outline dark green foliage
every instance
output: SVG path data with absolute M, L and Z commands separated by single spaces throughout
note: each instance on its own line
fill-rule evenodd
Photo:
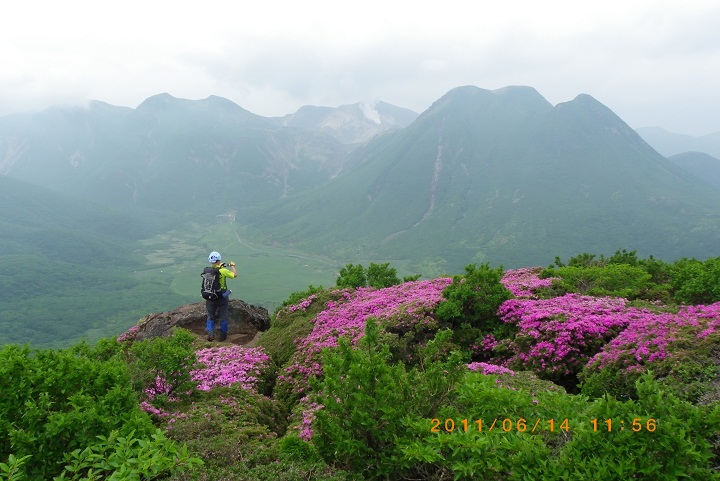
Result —
M 193 343 L 197 337 L 185 329 L 175 329 L 170 337 L 156 338 L 134 342 L 129 350 L 130 368 L 134 385 L 138 391 L 148 388 L 155 389 L 157 381 L 161 379 L 166 389 L 161 390 L 164 396 L 156 397 L 156 401 L 172 398 L 181 398 L 187 396 L 196 386 L 196 382 L 192 381 L 190 372 L 196 363 L 195 349 Z
M 502 266 L 494 269 L 486 263 L 479 266 L 472 264 L 465 266 L 465 275 L 453 277 L 453 282 L 443 292 L 444 300 L 437 307 L 436 314 L 439 319 L 446 321 L 457 327 L 464 323 L 481 328 L 487 323 L 493 323 L 497 321 L 496 312 L 499 306 L 506 300 L 512 298 L 512 294 L 501 282 L 503 271 Z
M 549 391 L 531 392 L 503 387 L 509 377 L 498 378 L 469 373 L 457 389 L 457 394 L 435 419 L 415 419 L 408 422 L 408 431 L 415 433 L 415 440 L 408 436 L 400 440 L 402 456 L 397 465 L 416 474 L 411 479 L 445 479 L 544 480 L 550 481 L 595 479 L 600 480 L 633 479 L 640 474 L 645 480 L 720 479 L 720 475 L 713 467 L 713 448 L 707 435 L 720 429 L 720 407 L 710 408 L 698 407 L 679 400 L 646 374 L 638 383 L 639 400 L 621 402 L 607 396 L 589 403 L 585 398 Z
M 642 268 L 623 264 L 607 264 L 603 266 L 580 267 L 570 266 L 551 269 L 546 269 L 543 276 L 552 277 L 558 277 L 562 279 L 552 284 L 555 290 L 562 293 L 573 292 L 585 295 L 603 297 L 601 296 L 623 297 L 631 300 L 639 298 L 647 299 L 656 286 L 651 283 L 651 275 Z
M 720 256 L 702 261 L 694 259 L 683 258 L 672 264 L 671 273 L 672 279 L 671 283 L 675 293 L 674 298 L 678 303 L 697 304 L 710 304 L 720 300 Z
M 371 263 L 367 269 L 360 264 L 348 264 L 341 268 L 339 275 L 336 281 L 337 287 L 344 288 L 370 287 L 377 288 L 389 287 L 403 282 L 398 278 L 396 269 L 391 267 L 389 263 L 379 264 Z M 414 278 L 412 276 L 405 279 L 410 280 Z
M 489 376 L 467 371 L 452 397 L 435 416 L 411 419 L 407 428 L 412 434 L 401 441 L 402 457 L 399 464 L 406 466 L 416 475 L 413 479 L 459 479 L 463 480 L 484 479 L 502 480 L 517 479 L 548 479 L 541 476 L 524 478 L 522 473 L 543 466 L 551 456 L 552 450 L 564 444 L 569 436 L 560 426 L 563 420 L 577 413 L 583 404 L 583 400 L 569 396 L 562 392 L 539 390 L 530 391 L 510 386 L 514 376 Z M 537 419 L 542 419 L 535 433 L 530 434 Z M 548 420 L 555 420 L 552 433 Z
M 197 468 L 187 473 L 182 473 L 167 479 L 170 481 L 361 481 L 365 479 L 362 475 L 349 473 L 332 468 L 323 463 L 305 459 L 297 459 L 279 452 L 274 443 L 268 447 L 268 442 L 255 444 L 243 445 L 243 452 L 239 454 L 243 457 L 243 462 L 230 466 L 213 468 L 207 467 Z
M 276 439 L 278 433 L 284 433 L 286 426 L 286 417 L 282 404 L 255 392 L 235 387 L 217 388 L 207 392 L 196 391 L 190 403 L 175 405 L 182 409 L 183 415 L 167 420 L 168 436 L 176 441 L 186 443 L 192 452 L 199 454 L 205 461 L 207 467 L 224 467 L 248 461 L 248 452 L 260 449 L 259 456 L 272 457 L 273 453 L 262 453 L 263 439 Z M 268 462 L 267 459 L 258 459 L 249 464 Z
M 637 393 L 635 389 L 636 382 L 640 377 L 642 373 L 638 372 L 629 372 L 614 366 L 610 366 L 600 370 L 590 370 L 586 366 L 578 376 L 582 393 L 592 398 L 598 398 L 608 395 L 620 400 L 637 399 Z
M 652 362 L 652 372 L 656 379 L 669 391 L 682 400 L 697 404 L 709 403 L 720 400 L 720 386 L 717 381 L 720 377 L 720 344 L 715 337 L 711 336 L 698 339 L 694 333 L 689 334 L 679 331 L 673 340 L 672 356 Z M 605 366 L 601 369 L 585 367 L 579 376 L 583 394 L 596 398 L 608 394 L 618 399 L 637 399 L 636 381 L 641 376 L 640 372 L 626 370 L 622 358 L 619 361 Z
M 139 409 L 137 396 L 131 388 L 128 368 L 119 356 L 108 356 L 108 351 L 97 352 L 85 344 L 73 349 L 55 350 L 32 350 L 7 344 L 0 351 L 0 379 L 2 394 L 0 398 L 0 459 L 7 459 L 10 454 L 20 457 L 31 456 L 31 461 L 24 466 L 29 480 L 47 480 L 60 473 L 64 455 L 77 449 L 83 449 L 97 442 L 96 436 L 107 436 L 115 429 L 125 436 L 133 431 L 138 438 L 144 438 L 154 434 L 154 428 L 146 414 Z
M 381 264 L 370 263 L 370 264 L 367 270 L 367 278 L 369 286 L 375 288 L 384 288 L 399 284 L 402 282 L 397 276 L 397 272 L 395 268 L 391 268 L 389 263 Z
M 638 299 L 654 301 L 673 302 L 680 304 L 710 304 L 720 300 L 720 257 L 710 258 L 703 261 L 692 258 L 682 258 L 670 264 L 656 259 L 651 256 L 646 259 L 639 259 L 634 251 L 619 250 L 608 258 L 586 253 L 570 258 L 566 265 L 556 256 L 555 265 L 544 269 L 541 278 L 560 277 L 549 290 L 556 296 L 571 292 L 595 296 L 616 296 L 634 300 Z
M 353 264 L 346 264 L 340 271 L 339 276 L 336 281 L 336 286 L 342 288 L 348 288 L 365 287 L 367 284 L 367 275 L 364 267 L 360 264 L 355 265 Z
M 618 250 L 610 257 L 585 253 L 569 258 L 567 265 L 556 256 L 554 265 L 543 270 L 540 278 L 559 277 L 550 289 L 555 295 L 562 295 L 570 292 L 594 296 L 615 296 L 629 299 L 668 300 L 670 296 L 668 265 L 651 257 L 647 259 L 639 259 L 636 252 L 623 250 Z
M 70 480 L 83 481 L 89 479 L 123 479 L 152 480 L 162 478 L 177 472 L 181 472 L 193 466 L 204 464 L 202 460 L 189 454 L 186 445 L 180 446 L 168 439 L 159 428 L 148 440 L 135 437 L 133 432 L 124 437 L 115 430 L 108 436 L 99 436 L 96 443 L 82 450 L 78 449 L 65 455 L 65 468 L 61 476 L 54 478 L 55 481 Z
M 452 354 L 443 362 L 432 360 L 437 350 L 434 342 L 430 343 L 423 354 L 425 360 L 419 369 L 408 370 L 402 363 L 391 364 L 389 347 L 379 342 L 379 328 L 371 318 L 366 325 L 365 336 L 359 341 L 357 349 L 353 349 L 347 340 L 341 339 L 337 350 L 326 351 L 323 362 L 325 376 L 317 386 L 317 401 L 325 407 L 316 412 L 316 431 L 312 440 L 320 455 L 331 465 L 361 474 L 370 479 L 384 478 L 398 479 L 397 459 L 399 455 L 397 441 L 407 434 L 403 421 L 408 415 L 433 416 L 451 392 L 464 369 L 459 354 Z M 450 332 L 439 335 L 437 342 L 441 344 L 448 339 Z
M 720 432 L 720 406 L 709 408 L 694 405 L 680 400 L 646 374 L 637 383 L 638 400 L 620 402 L 611 397 L 603 397 L 590 404 L 583 412 L 584 419 L 578 419 L 577 427 L 572 438 L 563 448 L 554 462 L 548 465 L 549 476 L 541 479 L 565 479 L 570 475 L 575 479 L 628 479 L 639 476 L 643 479 L 654 480 L 700 479 L 707 480 L 720 479 L 720 472 L 713 468 L 713 455 L 710 434 Z M 592 423 L 593 419 L 597 420 L 597 431 Z M 611 420 L 609 432 L 607 420 Z

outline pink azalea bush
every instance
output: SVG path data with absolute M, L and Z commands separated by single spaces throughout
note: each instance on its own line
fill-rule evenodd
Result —
M 236 385 L 244 389 L 252 390 L 256 389 L 260 376 L 270 365 L 270 359 L 261 348 L 249 348 L 238 346 L 219 346 L 196 351 L 197 364 L 195 369 L 191 369 L 191 379 L 197 383 L 197 390 L 208 391 L 215 387 Z M 155 407 L 150 403 L 159 395 L 169 395 L 171 386 L 162 377 L 158 376 L 153 384 L 147 387 L 144 392 L 147 398 L 141 405 L 142 409 L 151 414 L 161 417 L 175 416 L 173 413 L 169 413 Z M 178 400 L 171 396 L 168 401 Z
M 299 424 L 292 427 L 298 431 L 298 437 L 304 441 L 310 441 L 313 435 L 312 425 L 316 418 L 316 412 L 323 408 L 323 405 L 311 400 L 309 396 L 304 396 L 299 402 L 298 407 L 301 412 L 301 418 Z
M 497 352 L 507 353 L 504 365 L 517 369 L 532 370 L 539 374 L 554 377 L 575 374 L 580 371 L 587 361 L 598 352 L 603 345 L 629 325 L 636 315 L 636 311 L 626 309 L 626 300 L 619 298 L 599 298 L 574 294 L 569 294 L 545 300 L 521 299 L 511 299 L 502 304 L 497 313 L 503 322 L 515 324 L 520 330 L 515 338 L 502 341 L 493 349 Z
M 296 341 L 297 348 L 287 365 L 277 379 L 279 385 L 284 385 L 297 394 L 304 392 L 308 386 L 308 378 L 322 374 L 319 355 L 324 348 L 337 346 L 337 340 L 341 337 L 348 337 L 354 345 L 364 334 L 365 321 L 370 317 L 389 322 L 396 326 L 409 326 L 432 329 L 438 326 L 432 315 L 434 308 L 442 299 L 442 291 L 453 281 L 448 278 L 438 278 L 433 280 L 414 281 L 381 289 L 369 288 L 360 288 L 353 290 L 344 290 L 339 300 L 328 302 L 325 309 L 313 319 L 314 326 L 312 332 L 306 337 Z
M 134 340 L 136 336 L 140 329 L 140 325 L 137 325 L 133 326 L 117 337 L 117 341 L 121 342 L 124 341 Z
M 198 390 L 207 391 L 215 387 L 237 385 L 245 389 L 255 389 L 262 372 L 268 368 L 270 359 L 262 348 L 250 348 L 238 346 L 219 346 L 196 351 L 197 361 L 204 366 L 192 371 L 192 379 L 198 383 Z
M 513 375 L 516 373 L 514 371 L 505 367 L 497 365 L 481 362 L 468 363 L 467 367 L 472 371 L 480 372 L 486 375 L 495 375 L 506 374 Z
M 673 344 L 684 341 L 694 343 L 711 336 L 720 340 L 720 302 L 711 305 L 685 306 L 676 314 L 666 313 L 654 313 L 644 310 L 636 310 L 640 313 L 627 328 L 607 344 L 588 362 L 588 367 L 597 370 L 610 367 L 631 371 L 643 370 L 650 363 L 663 360 L 671 356 Z
M 306 311 L 307 309 L 312 303 L 318 297 L 317 294 L 313 294 L 301 300 L 299 303 L 284 308 L 289 312 Z
M 698 340 L 720 335 L 720 303 L 707 306 L 684 306 L 677 314 L 653 311 L 628 306 L 626 299 L 613 297 L 595 297 L 572 294 L 544 300 L 535 299 L 534 289 L 551 285 L 552 279 L 538 279 L 541 268 L 509 270 L 503 275 L 503 283 L 517 297 L 502 304 L 497 313 L 504 322 L 516 325 L 520 329 L 515 338 L 498 342 L 486 336 L 482 345 L 475 346 L 479 351 L 492 352 L 503 357 L 503 365 L 517 369 L 531 370 L 542 376 L 558 379 L 564 376 L 577 375 L 586 365 L 590 373 L 609 367 L 630 372 L 642 372 L 649 364 L 670 358 L 678 341 Z
M 545 288 L 550 287 L 556 278 L 551 278 L 541 279 L 539 275 L 543 269 L 542 267 L 534 267 L 530 268 L 523 268 L 506 271 L 503 275 L 502 282 L 507 289 L 511 291 L 514 296 L 518 298 L 535 298 L 535 291 L 540 288 Z

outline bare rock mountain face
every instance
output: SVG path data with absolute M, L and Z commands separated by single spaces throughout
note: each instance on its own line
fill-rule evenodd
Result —
M 185 305 L 171 311 L 151 314 L 141 319 L 138 324 L 123 335 L 126 339 L 143 340 L 151 338 L 169 336 L 175 327 L 181 327 L 189 330 L 199 336 L 204 336 L 207 316 L 204 301 Z M 251 305 L 241 300 L 231 298 L 229 306 L 229 330 L 226 342 L 241 345 L 251 344 L 259 332 L 267 330 L 270 326 L 270 320 L 268 312 L 265 308 Z

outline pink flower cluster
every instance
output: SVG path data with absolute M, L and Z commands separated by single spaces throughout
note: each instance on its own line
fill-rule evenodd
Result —
M 598 370 L 613 365 L 628 370 L 641 370 L 648 363 L 665 359 L 671 355 L 673 342 L 684 339 L 691 342 L 711 336 L 720 337 L 720 302 L 711 305 L 685 306 L 676 314 L 666 313 L 655 313 L 645 310 L 635 309 L 636 315 L 628 327 L 606 345 L 589 361 L 588 366 Z
M 134 340 L 136 335 L 139 331 L 140 330 L 140 326 L 139 325 L 135 325 L 117 337 L 117 341 L 120 342 L 130 340 Z
M 319 355 L 324 348 L 337 346 L 338 337 L 350 337 L 352 344 L 364 335 L 364 324 L 368 318 L 372 317 L 399 325 L 409 325 L 435 327 L 436 323 L 431 315 L 435 307 L 442 299 L 442 292 L 453 280 L 449 278 L 438 278 L 433 280 L 414 281 L 382 289 L 364 288 L 344 291 L 339 301 L 328 302 L 325 309 L 315 317 L 313 330 L 307 337 L 297 341 L 297 349 L 290 362 L 278 379 L 278 383 L 290 383 L 293 392 L 298 393 L 305 391 L 309 377 L 321 374 L 322 370 L 319 360 Z
M 551 279 L 536 279 L 542 268 L 508 270 L 503 277 L 503 283 L 519 298 L 506 301 L 498 310 L 498 314 L 504 322 L 516 324 L 520 329 L 515 338 L 495 344 L 485 339 L 483 350 L 491 349 L 499 353 L 509 353 L 504 360 L 503 365 L 532 370 L 539 374 L 565 374 L 578 373 L 585 365 L 600 369 L 612 364 L 631 371 L 641 369 L 644 364 L 664 359 L 671 355 L 672 343 L 681 338 L 703 339 L 709 336 L 720 336 L 720 303 L 707 306 L 685 306 L 677 314 L 652 312 L 646 309 L 627 307 L 625 298 L 601 298 L 572 294 L 545 300 L 533 300 L 533 289 L 548 285 Z
M 505 367 L 497 365 L 480 362 L 474 362 L 467 365 L 468 369 L 474 371 L 478 371 L 485 375 L 495 375 L 506 374 L 513 375 L 516 373 L 514 371 Z
M 316 416 L 315 413 L 324 407 L 324 406 L 314 401 L 310 401 L 307 395 L 300 400 L 300 404 L 303 408 L 302 413 L 302 419 L 300 425 L 295 428 L 299 430 L 299 438 L 304 441 L 310 441 L 313 435 L 312 424 L 315 420 Z
M 317 294 L 313 294 L 308 297 L 302 300 L 297 304 L 292 305 L 287 307 L 286 308 L 288 312 L 305 311 L 312 303 L 317 297 Z
M 505 361 L 505 365 L 531 369 L 537 372 L 568 374 L 579 371 L 589 358 L 596 354 L 605 343 L 620 332 L 632 322 L 634 311 L 626 309 L 626 301 L 621 298 L 599 298 L 574 294 L 569 294 L 564 296 L 543 300 L 521 299 L 511 299 L 501 305 L 497 313 L 504 322 L 516 324 L 520 330 L 514 339 L 502 341 L 499 346 L 511 352 L 511 356 Z
M 514 296 L 518 298 L 531 298 L 535 297 L 535 290 L 539 288 L 550 287 L 555 278 L 540 279 L 539 275 L 543 269 L 542 267 L 533 267 L 531 268 L 525 268 L 509 270 L 504 273 L 501 281 L 507 289 L 511 291 Z
M 254 389 L 262 372 L 269 367 L 269 357 L 262 348 L 249 348 L 238 346 L 222 346 L 198 350 L 196 354 L 198 363 L 201 363 L 204 367 L 191 371 L 192 379 L 198 383 L 197 389 L 207 391 L 215 387 L 237 384 L 246 389 Z

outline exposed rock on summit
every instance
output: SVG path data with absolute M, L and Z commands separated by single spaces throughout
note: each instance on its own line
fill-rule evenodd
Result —
M 124 339 L 143 340 L 155 337 L 162 337 L 170 335 L 174 327 L 181 327 L 189 330 L 199 336 L 204 336 L 207 316 L 204 301 L 185 305 L 171 311 L 151 314 L 141 319 L 138 324 L 123 334 Z M 241 300 L 231 299 L 229 303 L 229 311 L 228 315 L 229 327 L 227 342 L 240 345 L 246 345 L 252 342 L 258 333 L 267 330 L 270 326 L 270 320 L 268 312 L 265 308 L 251 305 Z

